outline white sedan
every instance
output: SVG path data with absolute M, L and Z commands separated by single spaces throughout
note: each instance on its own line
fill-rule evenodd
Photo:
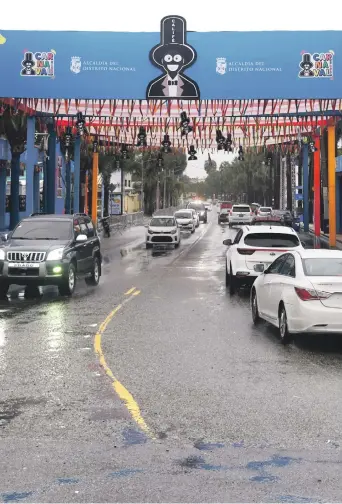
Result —
M 177 249 L 181 243 L 180 229 L 174 216 L 166 216 L 153 216 L 147 228 L 146 241 L 146 248 L 152 248 L 153 246 L 168 245 L 174 245 Z
M 192 210 L 188 209 L 182 209 L 175 212 L 174 216 L 179 226 L 181 231 L 188 231 L 192 233 L 196 232 L 195 231 L 197 221 L 196 219 L 196 224 L 193 218 L 193 214 Z
M 252 320 L 256 324 L 262 319 L 279 328 L 281 340 L 285 344 L 290 343 L 295 333 L 342 333 L 342 251 L 330 250 L 310 250 L 305 249 L 288 252 L 278 257 L 254 282 L 251 293 Z

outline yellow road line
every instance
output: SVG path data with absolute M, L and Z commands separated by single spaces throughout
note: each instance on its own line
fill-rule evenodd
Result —
M 125 291 L 125 295 L 129 295 L 133 293 L 134 290 L 135 292 L 136 287 L 133 287 L 130 289 L 126 292 Z
M 112 386 L 119 397 L 124 403 L 132 417 L 139 426 L 150 438 L 155 439 L 155 437 L 153 433 L 146 423 L 141 414 L 139 406 L 131 394 L 115 376 L 107 364 L 103 352 L 101 343 L 102 337 L 109 323 L 127 302 L 131 300 L 141 292 L 134 287 L 125 293 L 125 295 L 129 295 L 129 293 L 134 292 L 130 297 L 125 299 L 122 303 L 112 310 L 106 318 L 100 325 L 98 332 L 95 334 L 94 345 L 94 349 L 99 359 L 99 363 L 103 368 L 106 374 L 112 380 Z

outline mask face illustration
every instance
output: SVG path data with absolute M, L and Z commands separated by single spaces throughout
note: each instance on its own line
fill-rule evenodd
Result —
M 179 16 L 166 16 L 161 22 L 160 44 L 151 49 L 150 54 L 150 62 L 155 66 L 163 70 L 163 74 L 152 81 L 148 84 L 146 94 L 147 99 L 164 98 L 199 99 L 199 89 L 197 84 L 189 77 L 183 74 L 184 70 L 193 65 L 196 60 L 197 54 L 194 48 L 187 44 L 186 37 L 186 23 L 185 19 Z

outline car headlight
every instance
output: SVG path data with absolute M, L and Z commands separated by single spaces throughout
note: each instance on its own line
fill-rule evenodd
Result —
M 0 250 L 0 260 L 5 260 L 5 251 L 1 249 Z
M 152 232 L 149 228 L 148 230 L 148 234 L 153 234 L 153 230 Z
M 175 230 L 172 230 L 171 234 L 176 234 L 177 233 L 177 229 L 173 229 Z
M 61 260 L 63 256 L 64 250 L 64 248 L 58 248 L 60 249 L 56 249 L 50 252 L 47 257 L 47 261 L 54 260 Z

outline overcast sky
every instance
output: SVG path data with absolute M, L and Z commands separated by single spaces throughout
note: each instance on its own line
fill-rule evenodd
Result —
M 160 21 L 162 17 L 172 14 L 186 17 L 188 31 L 230 31 L 295 30 L 341 30 L 341 17 L 342 7 L 338 7 L 339 2 L 323 3 L 317 0 L 288 0 L 278 3 L 273 0 L 243 0 L 243 2 L 224 0 L 218 0 L 211 2 L 201 2 L 193 0 L 173 0 L 169 2 L 157 0 L 131 0 L 127 2 L 119 0 L 97 0 L 93 3 L 67 0 L 59 0 L 53 4 L 43 0 L 30 0 L 26 10 L 22 7 L 19 15 L 20 4 L 4 0 L 1 4 L 0 32 L 7 29 L 28 30 L 133 31 L 137 32 L 144 31 L 159 32 Z M 204 177 L 205 173 L 202 167 L 207 154 L 198 156 L 198 161 L 189 163 L 187 174 L 192 177 Z M 220 154 L 212 155 L 219 163 L 221 159 Z

